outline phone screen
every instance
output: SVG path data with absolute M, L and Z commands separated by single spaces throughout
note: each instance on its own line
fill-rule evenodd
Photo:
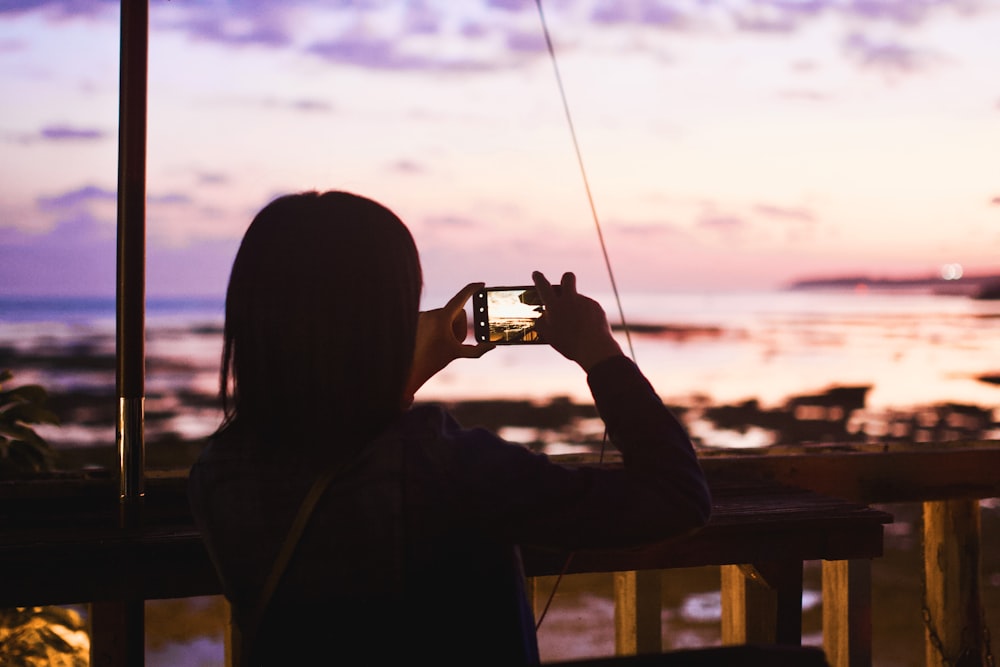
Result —
M 535 286 L 509 286 L 505 287 L 487 287 L 473 294 L 473 312 L 474 332 L 477 342 L 491 342 L 497 344 L 533 344 L 542 342 L 535 327 L 535 320 L 545 311 Z

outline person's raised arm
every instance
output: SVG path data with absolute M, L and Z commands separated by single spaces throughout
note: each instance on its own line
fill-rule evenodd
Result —
M 478 358 L 496 346 L 490 342 L 471 345 L 463 343 L 469 330 L 465 305 L 477 289 L 483 289 L 484 283 L 470 283 L 463 288 L 441 308 L 421 312 L 419 316 L 413 363 L 404 402 L 407 406 L 411 403 L 417 390 L 428 380 L 454 360 L 460 358 Z
M 618 517 L 623 529 L 627 520 L 635 520 L 635 531 L 651 530 L 649 537 L 679 535 L 704 526 L 711 514 L 711 494 L 690 438 L 682 424 L 663 403 L 652 386 L 634 363 L 624 355 L 613 335 L 604 310 L 597 302 L 577 292 L 574 273 L 564 273 L 560 285 L 552 286 L 539 271 L 533 277 L 546 311 L 537 324 L 540 334 L 552 347 L 585 369 L 597 408 L 611 440 L 621 452 L 627 473 L 641 483 L 635 488 L 649 493 L 630 516 Z

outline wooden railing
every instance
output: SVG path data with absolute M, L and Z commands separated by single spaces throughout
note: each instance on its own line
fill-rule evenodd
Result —
M 126 532 L 116 532 L 117 487 L 112 479 L 70 479 L 0 485 L 0 577 L 0 606 L 94 601 L 93 652 L 101 654 L 102 664 L 123 664 L 114 657 L 128 653 L 123 647 L 143 639 L 129 610 L 142 600 L 218 593 L 218 585 L 197 541 L 192 539 L 183 472 L 148 474 L 145 510 L 148 521 L 174 527 L 147 532 L 141 544 Z M 713 484 L 765 482 L 799 488 L 857 503 L 920 503 L 923 508 L 926 664 L 930 667 L 955 665 L 963 654 L 986 664 L 990 652 L 981 608 L 979 499 L 1000 497 L 1000 442 L 994 441 L 898 445 L 807 446 L 734 453 L 704 452 L 701 461 Z M 824 645 L 833 667 L 866 665 L 864 621 L 851 616 L 866 607 L 864 597 L 870 594 L 864 560 L 842 560 L 835 554 L 823 565 Z M 617 652 L 624 654 L 661 651 L 658 571 L 640 562 L 616 575 Z M 720 585 L 723 593 L 723 642 L 737 643 L 748 638 L 747 604 L 754 604 L 750 582 L 762 580 L 766 591 L 768 573 L 734 565 L 723 567 Z M 68 564 L 89 556 L 94 555 L 90 576 L 82 580 L 72 575 L 24 577 L 23 558 L 46 554 Z M 63 554 L 47 529 L 69 520 L 97 528 L 73 539 L 73 550 Z M 732 622 L 735 609 L 744 611 L 739 623 Z M 109 561 L 98 554 L 115 553 Z
M 864 503 L 919 503 L 922 507 L 922 527 L 924 587 L 925 663 L 928 667 L 942 667 L 963 664 L 992 666 L 996 663 L 982 611 L 980 499 L 1000 497 L 1000 440 L 935 443 L 914 443 L 840 446 L 824 445 L 777 448 L 732 456 L 703 456 L 702 461 L 707 474 L 719 478 L 759 479 L 772 480 Z M 823 569 L 824 594 L 836 573 Z

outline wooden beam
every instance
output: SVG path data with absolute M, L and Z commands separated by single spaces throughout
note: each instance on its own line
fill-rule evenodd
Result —
M 1000 497 L 1000 477 L 995 471 L 1000 470 L 1000 441 L 898 444 L 890 448 L 855 445 L 769 449 L 751 453 L 701 453 L 701 463 L 708 477 L 719 480 L 734 479 L 746 480 L 755 479 L 783 483 L 817 492 L 865 503 L 918 502 L 956 498 L 979 498 Z

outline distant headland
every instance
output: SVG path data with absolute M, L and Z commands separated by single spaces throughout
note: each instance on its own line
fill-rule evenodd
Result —
M 862 275 L 799 279 L 787 284 L 785 288 L 791 290 L 844 290 L 915 291 L 942 294 L 964 295 L 980 299 L 1000 299 L 1000 274 L 967 275 L 957 279 L 947 279 L 936 275 L 906 278 L 879 278 Z

